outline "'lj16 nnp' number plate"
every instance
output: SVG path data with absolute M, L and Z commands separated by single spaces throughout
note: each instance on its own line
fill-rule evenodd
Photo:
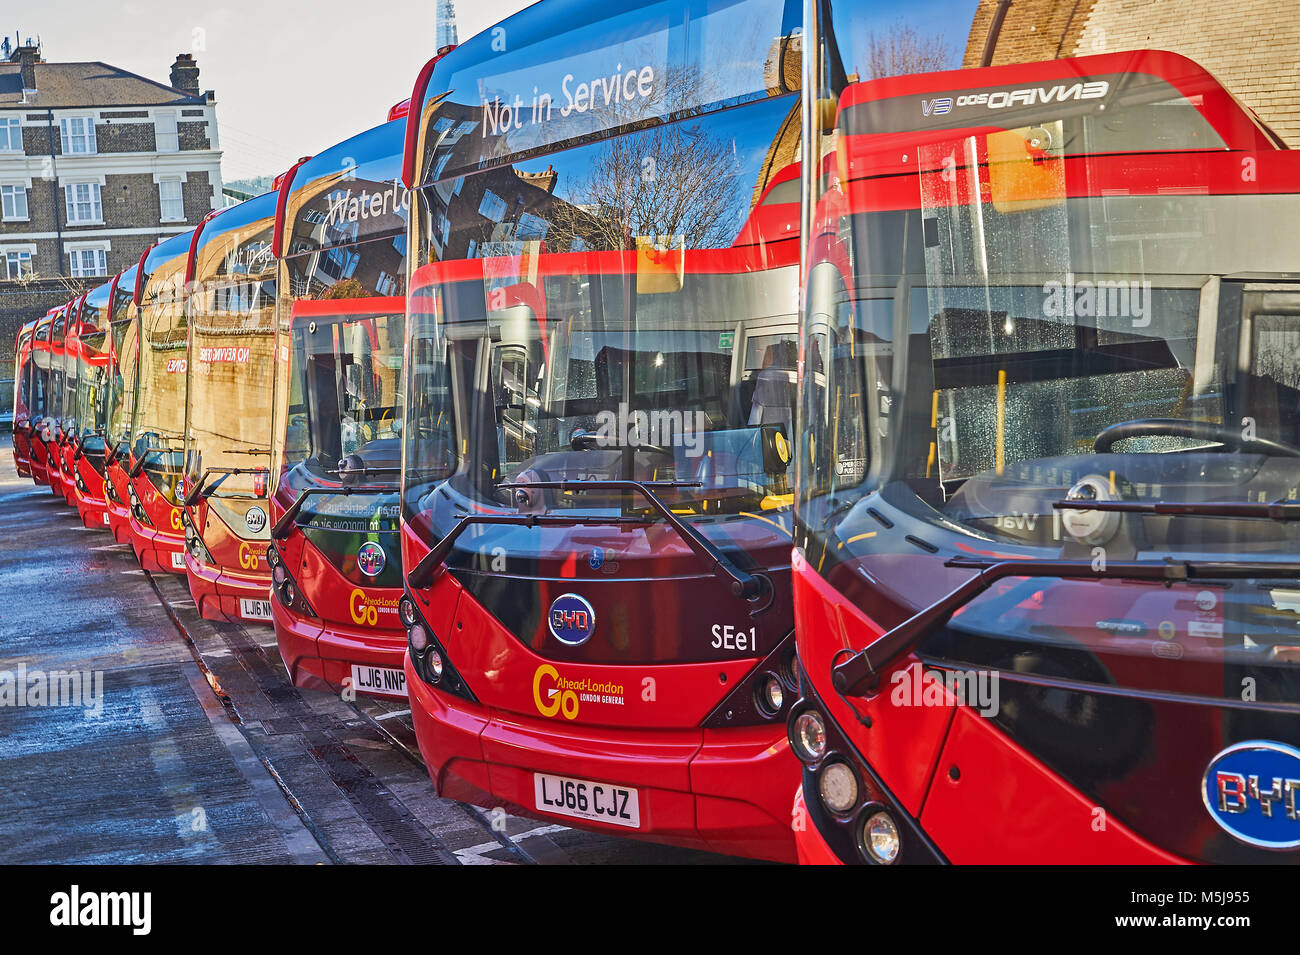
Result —
M 272 608 L 269 601 L 244 598 L 240 598 L 240 608 L 241 616 L 245 619 L 264 621 L 272 621 Z

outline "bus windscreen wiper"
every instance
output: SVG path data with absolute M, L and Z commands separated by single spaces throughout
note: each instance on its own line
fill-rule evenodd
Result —
M 128 471 L 128 475 L 131 479 L 135 479 L 140 474 L 149 458 L 155 454 L 170 453 L 170 449 L 164 447 L 148 448 L 143 455 L 138 459 L 133 467 Z
M 183 506 L 192 507 L 199 499 L 211 496 L 228 477 L 244 474 L 269 474 L 269 468 L 264 467 L 256 468 L 242 468 L 214 467 L 204 470 L 200 478 L 184 499 Z M 209 485 L 207 480 L 214 474 L 221 476 Z
M 984 560 L 969 558 L 952 558 L 944 566 L 979 571 L 954 590 L 885 633 L 866 647 L 832 667 L 832 685 L 843 695 L 860 695 L 878 685 L 880 671 L 939 627 L 957 610 L 972 601 L 998 581 L 1010 577 L 1147 580 L 1171 584 L 1190 580 L 1253 579 L 1300 579 L 1300 562 L 1190 561 L 1114 561 L 1097 567 L 1092 560 Z
M 710 565 L 710 571 L 730 583 L 733 595 L 750 601 L 764 594 L 768 584 L 764 576 L 751 574 L 737 567 L 710 541 L 676 515 L 656 493 L 654 489 L 700 487 L 699 482 L 642 482 L 626 480 L 584 480 L 498 484 L 499 490 L 530 489 L 549 489 L 573 492 L 600 490 L 611 491 L 634 491 L 642 495 L 656 512 L 677 532 L 692 551 Z M 442 564 L 456 540 L 465 529 L 474 524 L 491 524 L 535 527 L 548 526 L 607 525 L 613 523 L 645 523 L 644 518 L 612 517 L 592 515 L 507 514 L 463 514 L 450 532 L 434 544 L 431 550 L 414 568 L 408 578 L 413 587 L 424 588 L 432 582 L 436 568 Z
M 1158 502 L 1066 500 L 1054 502 L 1052 508 L 1059 509 L 1147 514 L 1162 516 L 1187 516 L 1258 519 L 1268 519 L 1280 522 L 1300 521 L 1300 502 L 1286 499 L 1281 499 L 1272 503 L 1228 502 Z

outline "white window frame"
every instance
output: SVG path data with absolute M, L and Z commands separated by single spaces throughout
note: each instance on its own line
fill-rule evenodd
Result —
M 27 193 L 28 187 L 21 183 L 0 183 L 0 220 L 7 222 L 23 222 L 30 221 L 30 212 Z M 13 209 L 12 215 L 10 209 L 11 204 Z M 14 197 L 10 203 L 10 195 Z M 18 207 L 21 201 L 21 209 Z
M 9 267 L 10 255 L 18 258 L 20 262 L 25 258 L 29 272 L 34 272 L 34 265 L 36 258 L 36 246 L 32 244 L 16 245 L 0 246 L 0 279 L 14 280 L 22 276 L 10 276 Z
M 97 155 L 97 144 L 95 130 L 95 118 L 94 114 L 65 116 L 60 118 L 60 134 L 63 156 Z M 83 124 L 82 133 L 75 133 L 71 131 L 74 123 L 79 121 Z M 73 149 L 74 144 L 80 140 L 86 145 L 85 149 Z
M 179 152 L 179 118 L 176 112 L 168 111 L 162 111 L 155 114 L 155 143 L 156 151 L 162 153 Z
M 3 142 L 0 142 L 0 152 L 16 152 L 20 153 L 24 151 L 22 136 L 22 125 L 18 117 L 0 117 L 0 126 L 6 130 Z M 11 145 L 16 135 L 17 145 Z
M 158 177 L 157 182 L 159 191 L 160 209 L 160 222 L 182 222 L 186 221 L 184 205 L 183 178 L 179 176 L 175 177 Z M 168 199 L 164 194 L 164 185 L 176 185 L 177 195 L 172 199 Z M 168 202 L 175 202 L 178 214 L 168 215 Z
M 66 221 L 68 225 L 103 225 L 102 184 L 98 182 L 68 182 L 63 184 L 65 199 L 65 207 Z M 86 218 L 74 215 L 77 205 L 89 204 L 92 217 Z M 89 199 L 83 201 L 78 198 L 74 198 L 79 187 L 85 187 L 91 190 Z
M 111 243 L 105 241 L 85 243 L 69 243 L 66 247 L 66 252 L 69 257 L 69 273 L 72 277 L 81 278 L 94 278 L 108 275 L 107 266 L 107 253 L 111 247 Z M 83 270 L 82 264 L 85 254 L 92 254 L 95 269 L 89 272 Z

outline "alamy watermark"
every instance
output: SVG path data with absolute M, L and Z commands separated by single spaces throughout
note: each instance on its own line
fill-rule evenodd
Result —
M 998 672 L 986 670 L 943 671 L 923 668 L 919 663 L 892 673 L 890 680 L 892 687 L 890 701 L 892 705 L 902 707 L 948 706 L 953 700 L 958 705 L 970 706 L 985 717 L 992 717 L 998 712 L 1000 705 Z
M 1066 272 L 1065 282 L 1049 281 L 1043 284 L 1043 314 L 1050 318 L 1096 317 L 1125 318 L 1130 319 L 1134 328 L 1146 327 L 1152 321 L 1152 287 L 1149 281 L 1076 279 L 1074 273 Z
M 103 712 L 103 671 L 75 671 L 28 669 L 26 664 L 19 664 L 15 670 L 0 670 L 0 707 L 82 707 L 87 717 L 98 718 Z
M 620 402 L 617 411 L 603 410 L 596 415 L 597 429 L 592 433 L 596 446 L 614 448 L 651 446 L 663 448 L 680 447 L 687 457 L 698 457 L 703 454 L 707 421 L 703 411 L 690 412 L 661 410 L 631 411 L 626 402 Z

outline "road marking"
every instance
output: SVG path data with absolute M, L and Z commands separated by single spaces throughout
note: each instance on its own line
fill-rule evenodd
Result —
M 458 859 L 463 865 L 516 865 L 516 861 L 488 858 L 487 853 L 495 851 L 509 851 L 498 840 L 460 849 L 455 852 Z M 559 832 L 568 831 L 569 827 L 561 825 L 544 825 L 507 838 L 517 844 L 529 838 L 544 836 Z
M 380 721 L 411 714 L 410 708 L 397 711 L 389 712 L 373 717 L 373 720 Z

